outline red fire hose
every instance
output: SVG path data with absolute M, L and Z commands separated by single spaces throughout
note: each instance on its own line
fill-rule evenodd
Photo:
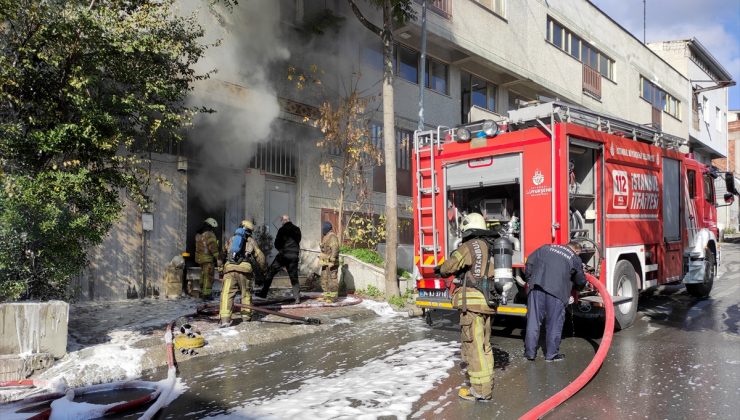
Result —
M 143 406 L 151 402 L 155 401 L 140 418 L 145 419 L 150 419 L 167 403 L 176 381 L 176 369 L 172 337 L 172 331 L 175 321 L 167 325 L 165 332 L 165 338 L 168 366 L 168 377 L 165 384 L 154 382 L 133 380 L 132 381 L 101 384 L 66 390 L 66 392 L 56 392 L 27 398 L 4 406 L 3 412 L 16 414 L 23 409 L 27 409 L 41 403 L 64 398 L 72 400 L 76 397 L 84 395 L 123 389 L 141 389 L 150 390 L 151 392 L 141 397 L 131 400 L 109 405 L 103 410 L 103 415 L 108 415 L 126 412 Z M 33 380 L 20 380 L 18 381 L 8 381 L 0 382 L 0 387 L 34 386 Z M 29 415 L 26 420 L 40 420 L 50 418 L 53 408 L 49 407 L 38 413 Z
M 589 274 L 586 274 L 587 281 L 596 288 L 603 300 L 605 311 L 605 327 L 601 342 L 595 356 L 586 368 L 579 376 L 563 389 L 527 412 L 518 419 L 523 420 L 528 420 L 539 419 L 561 404 L 576 393 L 589 382 L 596 373 L 602 364 L 609 350 L 612 340 L 614 328 L 614 312 L 613 303 L 610 296 L 605 287 L 597 278 Z M 605 278 L 603 273 L 605 265 L 602 263 L 602 278 Z

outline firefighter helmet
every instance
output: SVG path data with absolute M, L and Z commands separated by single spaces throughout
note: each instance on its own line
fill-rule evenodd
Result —
M 462 232 L 465 232 L 473 229 L 486 230 L 486 225 L 485 220 L 481 214 L 477 213 L 471 213 L 464 217 L 461 224 L 461 228 Z
M 218 224 L 216 220 L 212 218 L 208 217 L 210 218 L 205 219 L 204 223 L 212 227 L 213 228 L 217 228 L 218 226 Z
M 248 220 L 242 220 L 241 225 L 244 228 L 251 231 L 254 229 L 254 226 L 252 222 Z

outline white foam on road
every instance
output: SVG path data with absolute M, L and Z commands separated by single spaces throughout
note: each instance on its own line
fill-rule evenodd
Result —
M 386 302 L 379 302 L 368 299 L 365 299 L 357 305 L 371 310 L 381 317 L 408 317 L 408 313 L 404 312 L 399 312 L 393 309 L 391 305 Z
M 460 348 L 457 342 L 442 342 L 426 339 L 409 343 L 389 351 L 381 358 L 370 360 L 362 366 L 327 376 L 307 378 L 298 389 L 285 392 L 270 400 L 261 400 L 239 407 L 222 416 L 210 417 L 216 419 L 239 418 L 260 419 L 374 419 L 380 416 L 393 416 L 404 419 L 411 414 L 413 404 L 443 379 L 447 377 L 456 360 L 454 353 Z
M 41 380 L 58 380 L 62 378 L 67 378 L 74 381 L 73 386 L 86 385 L 119 379 L 132 379 L 141 376 L 141 360 L 146 350 L 139 348 L 135 348 L 131 345 L 139 338 L 137 334 L 125 331 L 115 331 L 110 333 L 111 339 L 110 343 L 100 344 L 81 350 L 69 353 L 62 360 L 40 375 Z

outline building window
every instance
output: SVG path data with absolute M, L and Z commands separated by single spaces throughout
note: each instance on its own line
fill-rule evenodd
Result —
M 518 94 L 513 91 L 509 90 L 508 95 L 508 110 L 515 110 L 519 108 L 521 103 L 524 102 L 528 102 L 528 99 Z
M 548 17 L 547 26 L 547 41 L 558 48 L 595 70 L 604 77 L 610 80 L 614 80 L 614 60 L 586 42 L 556 21 Z
M 446 64 L 431 58 L 427 57 L 427 70 L 425 73 L 425 87 L 446 95 L 449 93 L 447 88 L 448 84 L 449 66 Z
M 395 74 L 401 78 L 413 83 L 419 83 L 419 75 L 420 53 L 412 48 L 397 44 L 395 47 L 394 60 L 393 65 L 395 70 Z M 426 88 L 448 95 L 449 66 L 445 63 L 439 61 L 427 56 L 426 63 L 425 79 L 424 83 Z M 379 57 L 373 61 L 380 63 L 382 70 L 382 52 L 378 52 Z
M 469 73 L 463 71 L 461 74 L 462 112 L 462 122 L 467 123 L 468 114 L 471 107 L 476 106 L 494 112 L 496 111 L 495 101 L 496 91 L 496 86 L 492 83 Z
M 475 0 L 475 1 L 496 14 L 502 17 L 505 17 L 505 13 L 506 1 L 504 0 Z
M 716 127 L 717 131 L 722 132 L 722 115 L 721 111 L 719 107 L 716 107 Z
M 640 76 L 641 90 L 641 97 L 647 101 L 656 109 L 661 110 L 677 119 L 680 119 L 680 102 L 673 96 L 667 93 L 645 78 L 644 76 Z
M 293 178 L 296 176 L 295 171 L 295 160 L 293 152 L 296 145 L 292 142 L 273 142 L 257 145 L 257 152 L 250 161 L 249 167 L 260 170 L 266 173 Z
M 411 150 L 413 139 L 413 132 L 408 130 L 396 129 L 396 158 L 397 178 L 396 185 L 398 195 L 411 196 Z M 384 193 L 386 189 L 385 182 L 385 161 L 383 165 L 375 167 L 373 173 L 373 191 Z M 371 139 L 374 145 L 381 150 L 383 150 L 384 144 L 382 130 L 382 126 L 378 124 L 370 124 Z
M 383 53 L 381 45 L 363 45 L 361 48 L 361 62 L 363 67 L 367 67 L 372 68 L 381 72 L 383 68 Z
M 568 52 L 575 58 L 580 61 L 581 53 L 581 39 L 576 36 L 572 34 L 570 34 L 570 49 Z
M 413 83 L 418 83 L 419 79 L 418 75 L 419 71 L 419 52 L 401 45 L 397 47 L 398 54 L 397 65 L 397 71 L 398 76 Z

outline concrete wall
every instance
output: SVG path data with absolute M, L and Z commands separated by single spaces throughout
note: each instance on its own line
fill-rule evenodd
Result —
M 385 278 L 383 269 L 363 262 L 351 256 L 345 255 L 341 255 L 344 265 L 341 267 L 342 271 L 341 277 L 345 284 L 348 290 L 354 291 L 363 290 L 367 290 L 369 286 L 375 286 L 381 293 L 385 293 Z
M 163 293 L 166 267 L 170 260 L 184 251 L 186 230 L 187 177 L 186 173 L 177 171 L 177 156 L 154 154 L 152 165 L 152 182 L 150 186 L 150 195 L 152 199 L 153 230 L 146 233 L 147 245 L 144 251 L 144 239 L 140 210 L 130 200 L 124 199 L 125 206 L 118 223 L 113 226 L 101 245 L 91 250 L 89 254 L 89 266 L 71 285 L 76 299 L 89 300 L 108 300 L 127 299 L 129 292 L 135 290 L 139 297 L 144 295 L 142 288 L 146 277 L 146 291 L 152 294 Z M 156 177 L 162 177 L 168 184 L 157 182 Z
M 0 303 L 0 381 L 24 379 L 35 371 L 46 369 L 52 364 L 54 359 L 59 359 L 66 354 L 69 311 L 69 305 L 65 302 L 57 301 L 47 302 Z

